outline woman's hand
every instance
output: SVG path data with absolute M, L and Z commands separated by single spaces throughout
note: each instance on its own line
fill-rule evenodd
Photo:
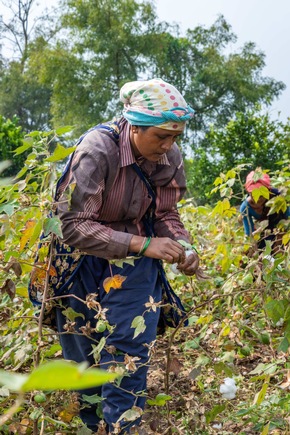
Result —
M 151 257 L 149 258 L 154 258 L 166 261 L 168 263 L 179 263 L 185 260 L 185 249 L 180 243 L 173 240 L 167 237 L 161 237 L 159 238 L 152 238 L 149 245 L 144 254 L 144 256 Z
M 178 262 L 178 264 L 177 269 L 182 273 L 190 276 L 196 274 L 199 269 L 199 257 L 196 251 L 190 251 L 190 253 L 182 260 L 184 261 Z

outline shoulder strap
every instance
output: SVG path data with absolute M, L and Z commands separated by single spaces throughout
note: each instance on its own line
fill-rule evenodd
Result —
M 155 187 L 152 182 L 146 174 L 145 174 L 137 163 L 133 163 L 132 167 L 140 178 L 144 183 L 152 200 L 152 201 L 144 216 L 142 220 L 145 228 L 146 234 L 148 236 L 153 236 L 155 235 L 154 228 L 154 217 L 156 206 L 156 196 Z
M 76 147 L 81 143 L 88 133 L 95 130 L 99 130 L 101 131 L 108 136 L 115 142 L 118 147 L 119 143 L 119 138 L 120 130 L 119 125 L 117 121 L 110 121 L 110 122 L 103 124 L 99 124 L 86 131 L 78 140 L 76 144 Z M 68 171 L 70 168 L 73 157 L 75 153 L 75 150 L 70 156 L 68 161 L 60 177 L 57 182 L 56 187 L 54 198 L 57 202 L 58 196 L 58 191 L 59 187 Z

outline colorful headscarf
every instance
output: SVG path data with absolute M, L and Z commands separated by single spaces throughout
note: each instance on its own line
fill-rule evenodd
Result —
M 186 121 L 193 117 L 194 111 L 186 102 L 178 90 L 173 86 L 159 78 L 146 81 L 135 81 L 127 83 L 120 89 L 120 99 L 124 104 L 123 115 L 131 125 L 148 126 L 157 126 L 164 129 L 180 131 L 184 129 Z

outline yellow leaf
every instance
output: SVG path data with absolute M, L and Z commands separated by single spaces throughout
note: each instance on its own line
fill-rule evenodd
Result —
M 118 274 L 111 277 L 109 277 L 104 280 L 103 286 L 107 294 L 111 289 L 111 288 L 115 289 L 119 289 L 122 287 L 122 283 L 126 280 L 127 277 L 122 276 Z
M 290 240 L 290 233 L 287 233 L 283 235 L 282 240 L 283 245 L 287 245 L 287 244 Z
M 36 221 L 35 221 L 31 219 L 26 222 L 24 230 L 22 232 L 23 234 L 20 240 L 20 250 L 21 252 L 24 248 L 27 242 L 29 241 L 33 234 L 35 226 L 36 226 Z

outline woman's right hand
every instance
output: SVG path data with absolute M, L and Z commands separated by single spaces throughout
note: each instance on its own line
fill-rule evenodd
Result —
M 161 237 L 159 238 L 152 238 L 149 245 L 144 254 L 146 256 L 152 258 L 160 259 L 172 264 L 176 262 L 180 263 L 180 262 L 184 261 L 185 257 L 185 248 L 178 242 L 171 239 L 167 237 Z
M 161 237 L 159 238 L 151 238 L 149 245 L 143 255 L 152 258 L 163 260 L 169 263 L 182 262 L 185 258 L 185 248 L 178 242 L 171 239 L 167 237 Z M 144 237 L 137 236 L 133 236 L 128 249 L 132 252 L 138 253 L 140 250 L 144 241 Z

